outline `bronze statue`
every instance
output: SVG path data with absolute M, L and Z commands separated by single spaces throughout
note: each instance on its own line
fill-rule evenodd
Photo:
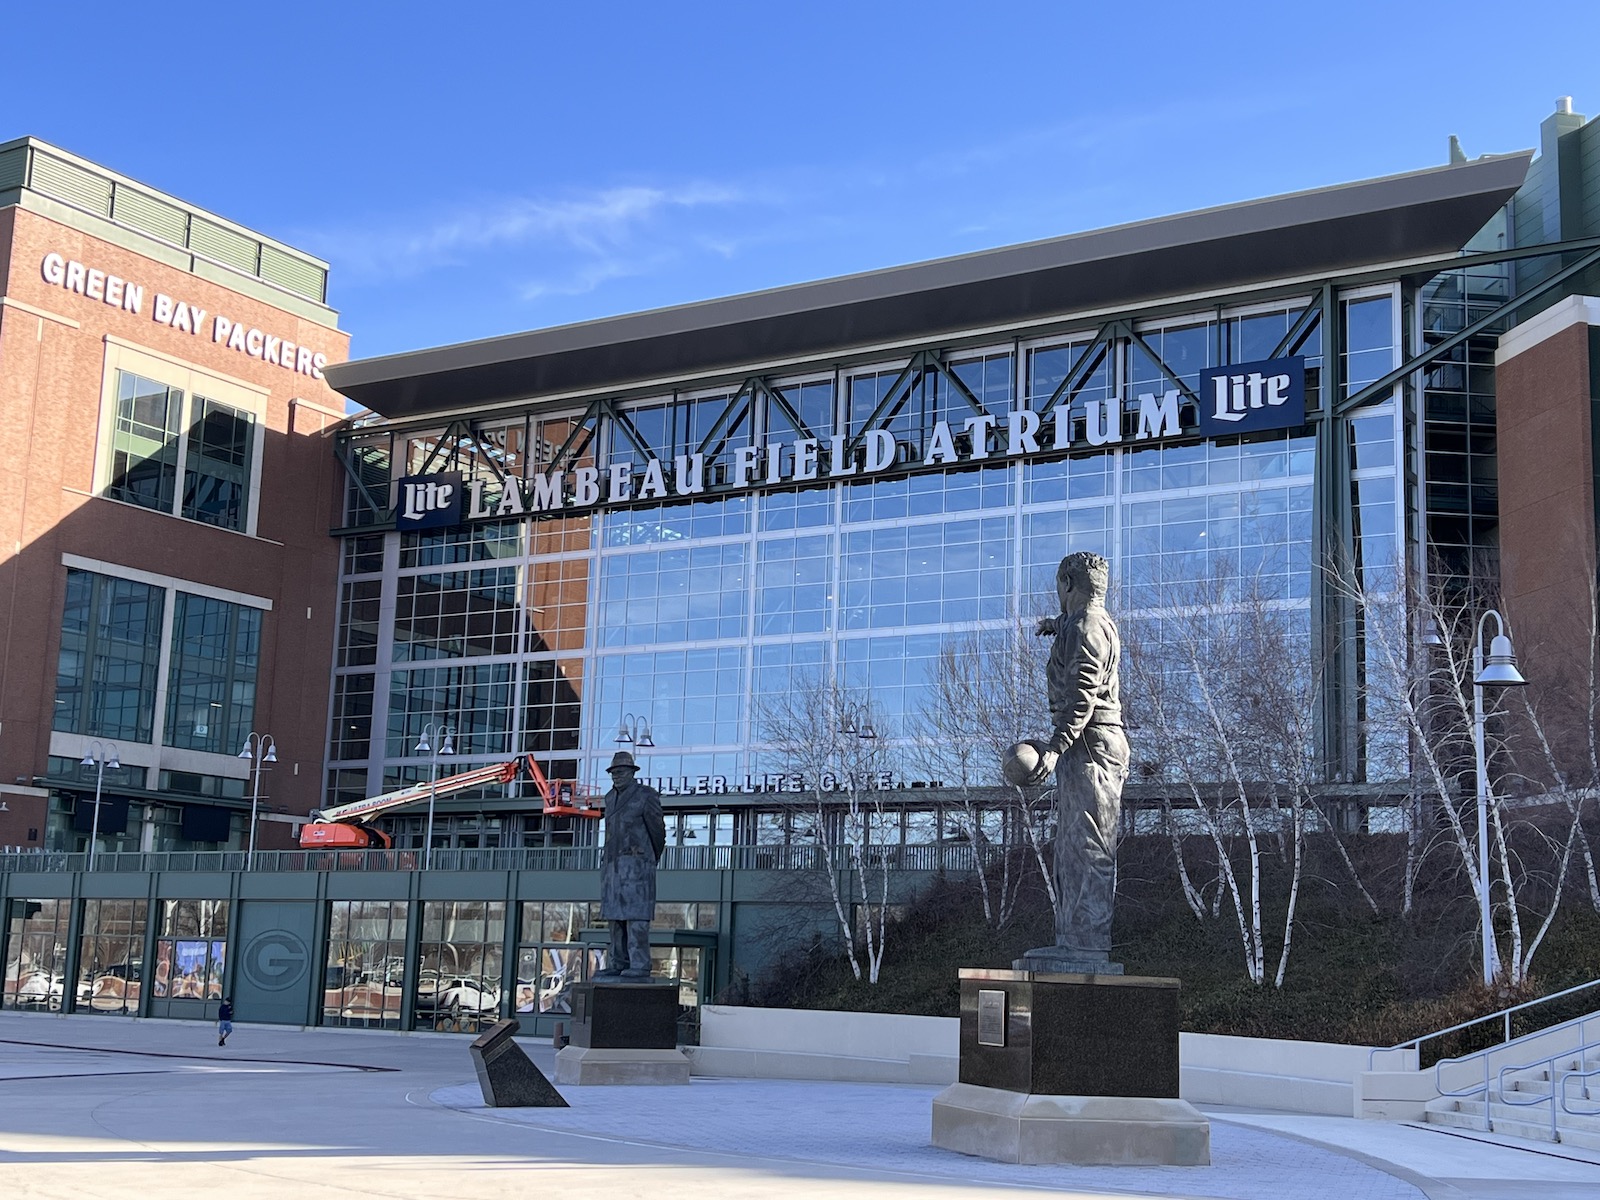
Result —
M 649 931 L 655 908 L 657 864 L 665 846 L 665 824 L 659 791 L 636 780 L 637 766 L 631 754 L 619 750 L 608 768 L 613 783 L 603 802 L 605 840 L 601 860 L 601 917 L 610 923 L 610 949 L 606 969 L 594 977 L 596 982 L 618 981 L 641 982 L 650 979 Z
M 1062 612 L 1039 621 L 1037 633 L 1054 637 L 1047 665 L 1047 689 L 1054 730 L 1050 738 L 1014 746 L 1005 766 L 1006 777 L 1017 783 L 1042 782 L 1054 764 L 1057 780 L 1053 873 L 1055 890 L 1055 946 L 1029 950 L 1017 969 L 1121 974 L 1121 966 L 1109 960 L 1122 789 L 1128 772 L 1129 748 L 1122 722 L 1119 688 L 1120 641 L 1116 627 L 1105 607 L 1109 563 L 1097 554 L 1082 552 L 1063 557 L 1055 577 Z

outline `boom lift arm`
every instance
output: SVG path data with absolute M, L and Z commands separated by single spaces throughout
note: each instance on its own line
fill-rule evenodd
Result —
M 531 780 L 540 794 L 545 814 L 596 817 L 601 815 L 597 802 L 575 785 L 560 780 L 560 791 L 547 779 L 533 755 L 524 755 L 505 762 L 468 770 L 428 783 L 419 784 L 313 813 L 313 820 L 300 829 L 301 847 L 355 849 L 392 847 L 392 839 L 386 834 L 365 824 L 371 818 L 398 808 L 479 786 L 506 784 L 520 778 Z

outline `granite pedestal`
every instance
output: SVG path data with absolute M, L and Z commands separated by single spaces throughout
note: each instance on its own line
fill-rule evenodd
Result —
M 493 1107 L 568 1107 L 567 1102 L 513 1040 L 520 1027 L 518 1020 L 510 1019 L 498 1022 L 471 1043 L 469 1049 L 486 1105 Z
M 936 1146 L 1004 1161 L 1095 1164 L 1204 1165 L 1209 1163 L 1209 1122 L 1179 1095 L 1178 980 L 1122 976 L 962 970 L 959 1080 L 934 1100 L 933 1141 Z
M 571 1042 L 556 1055 L 556 1082 L 583 1085 L 632 1084 L 687 1085 L 691 1061 L 677 1047 L 678 988 L 673 984 L 588 983 L 575 987 Z

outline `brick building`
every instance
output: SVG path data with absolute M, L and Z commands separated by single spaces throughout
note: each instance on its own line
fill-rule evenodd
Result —
M 344 402 L 322 381 L 322 367 L 346 358 L 348 339 L 326 301 L 326 263 L 30 137 L 0 144 L 0 451 L 8 465 L 0 492 L 0 847 L 82 849 L 98 808 L 101 849 L 182 849 L 244 843 L 255 759 L 239 757 L 252 731 L 273 736 L 277 755 L 259 782 L 263 808 L 306 812 L 318 799 L 339 546 L 327 537 L 337 488 L 326 433 L 343 418 Z M 265 822 L 261 845 L 285 842 L 289 826 Z

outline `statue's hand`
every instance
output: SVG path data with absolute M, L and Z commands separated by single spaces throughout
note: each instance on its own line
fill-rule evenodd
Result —
M 1039 619 L 1036 628 L 1036 635 L 1041 636 L 1045 636 L 1054 635 L 1057 631 L 1055 617 L 1046 616 Z

